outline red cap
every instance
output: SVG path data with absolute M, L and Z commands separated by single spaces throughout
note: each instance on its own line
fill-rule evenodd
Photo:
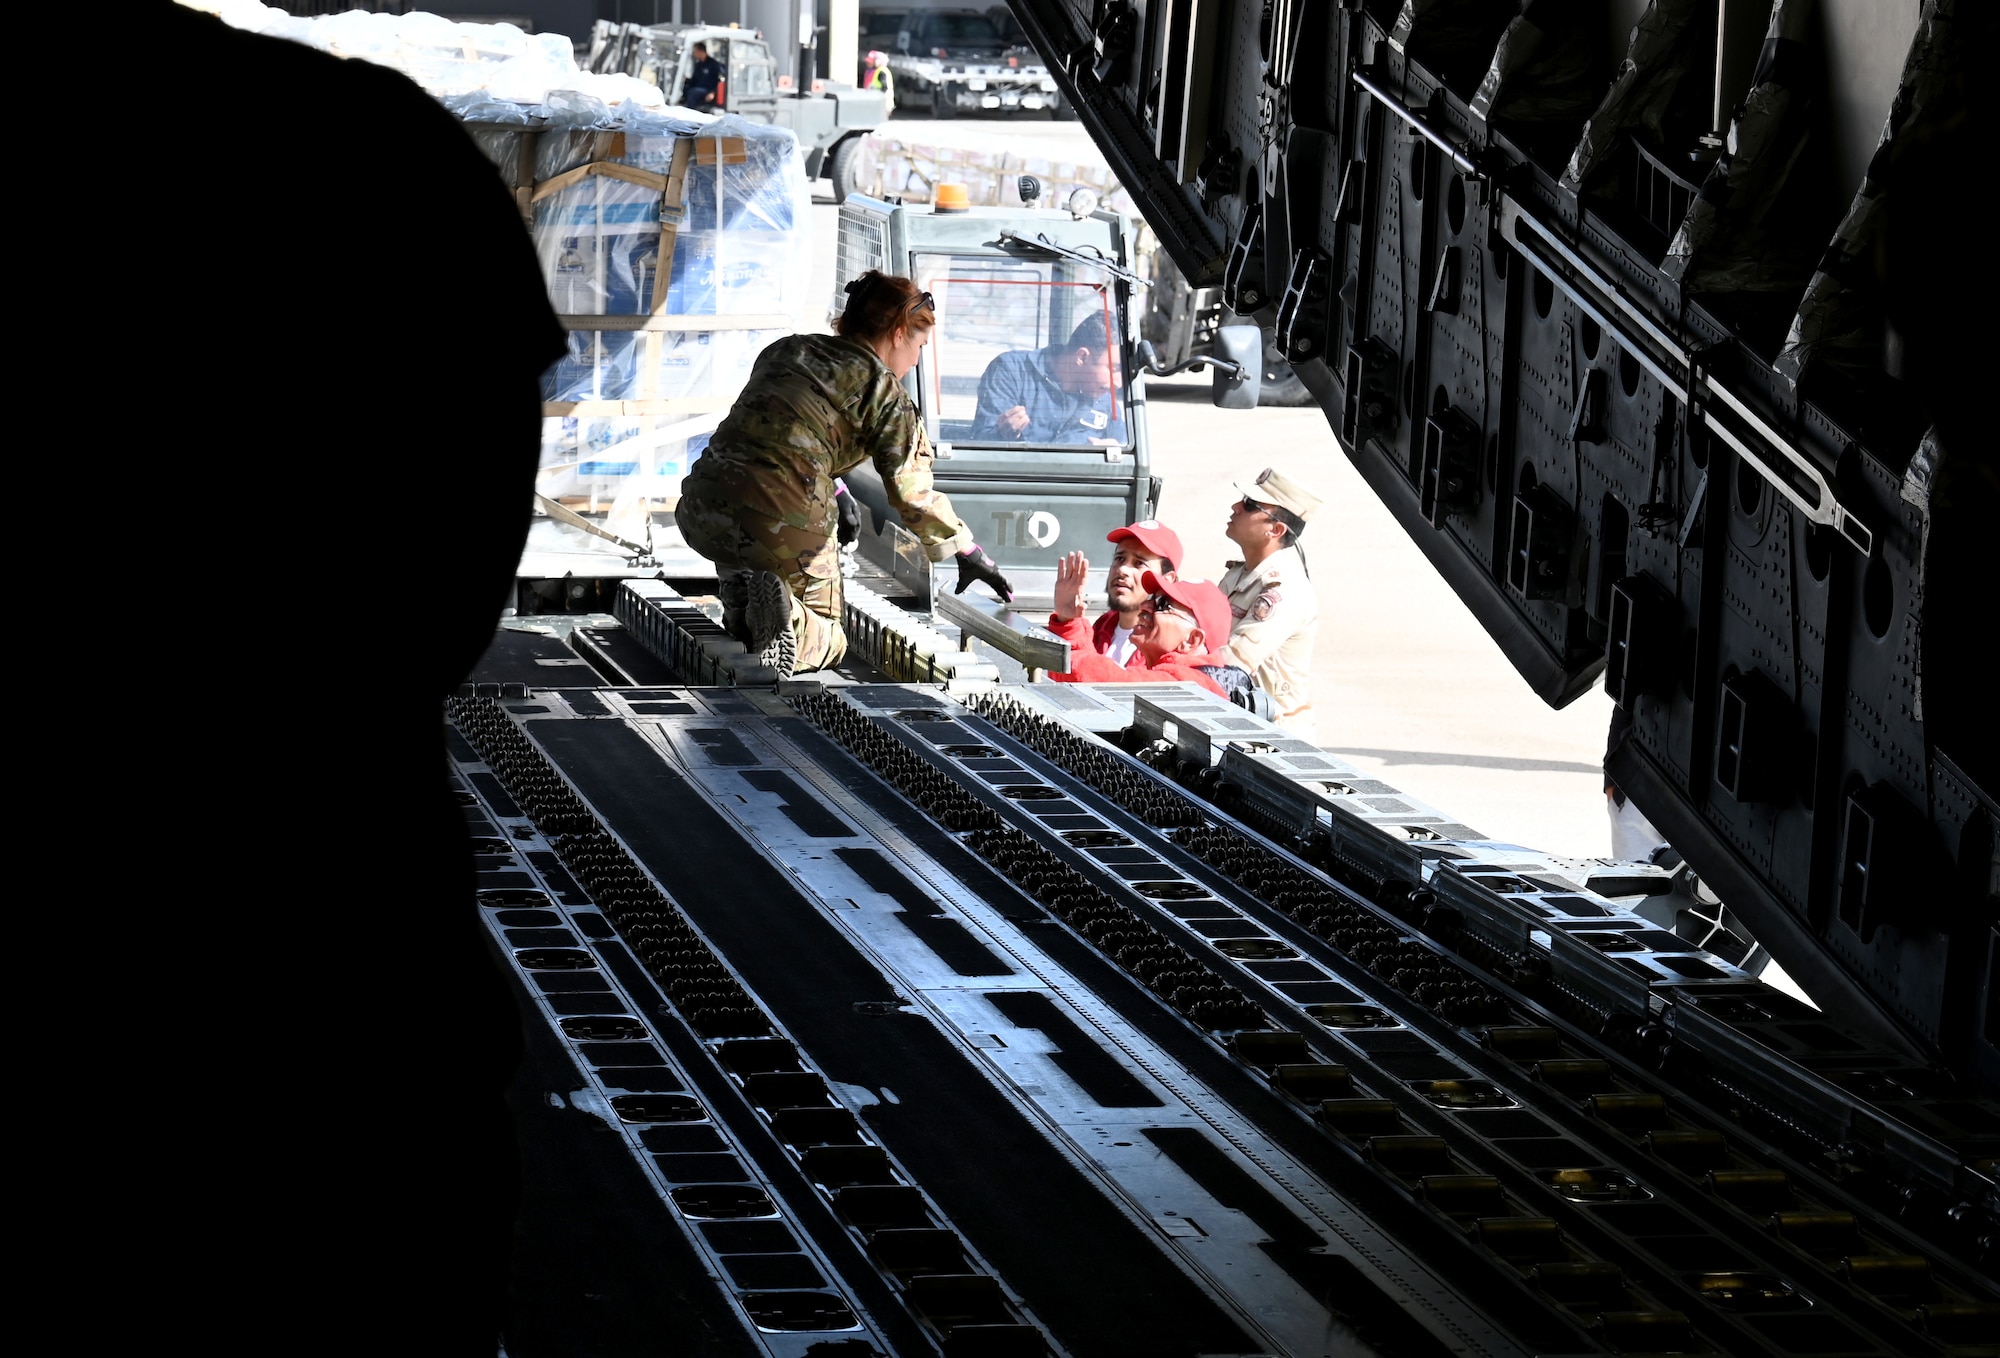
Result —
M 1191 611 L 1204 637 L 1203 648 L 1211 653 L 1226 644 L 1230 636 L 1233 614 L 1227 596 L 1212 582 L 1184 578 L 1163 582 L 1155 572 L 1148 571 L 1143 575 L 1141 585 L 1148 595 L 1163 595 Z
M 1111 531 L 1107 536 L 1107 541 L 1114 543 L 1129 539 L 1138 542 L 1149 554 L 1168 561 L 1175 570 L 1184 562 L 1182 545 L 1174 531 L 1154 519 L 1146 519 Z

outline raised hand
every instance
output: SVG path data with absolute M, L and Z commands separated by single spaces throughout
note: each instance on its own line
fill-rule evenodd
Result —
M 1081 612 L 1086 580 L 1089 568 L 1085 554 L 1079 550 L 1062 555 L 1058 562 L 1054 594 L 1054 612 L 1056 617 L 1066 621 L 1077 617 Z

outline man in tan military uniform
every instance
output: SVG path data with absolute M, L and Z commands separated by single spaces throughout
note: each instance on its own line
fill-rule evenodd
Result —
M 1232 506 L 1226 535 L 1244 551 L 1242 560 L 1230 561 L 1219 585 L 1229 599 L 1234 620 L 1229 643 L 1215 652 L 1223 661 L 1249 671 L 1270 697 L 1277 722 L 1302 739 L 1316 738 L 1310 693 L 1310 666 L 1317 635 L 1318 611 L 1316 592 L 1295 544 L 1307 520 L 1321 504 L 1320 498 L 1298 483 L 1268 469 L 1248 488 L 1238 485 L 1245 497 Z

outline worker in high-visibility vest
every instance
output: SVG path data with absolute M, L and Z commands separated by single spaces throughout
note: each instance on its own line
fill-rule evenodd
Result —
M 865 57 L 860 87 L 864 89 L 875 89 L 884 92 L 891 109 L 895 104 L 893 72 L 889 69 L 887 53 L 877 50 L 870 50 Z

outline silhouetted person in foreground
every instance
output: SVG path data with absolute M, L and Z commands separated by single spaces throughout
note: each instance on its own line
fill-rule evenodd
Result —
M 126 712 L 117 818 L 155 854 L 146 877 L 173 898 L 122 908 L 156 987 L 143 1039 L 162 1086 L 147 1158 L 188 1243 L 160 1268 L 193 1267 L 204 1340 L 242 1333 L 275 1352 L 494 1353 L 499 1328 L 517 1171 L 503 1094 L 519 1050 L 519 1015 L 480 934 L 463 812 L 446 793 L 441 705 L 490 641 L 527 531 L 540 425 L 537 374 L 563 351 L 526 231 L 499 176 L 452 117 L 400 74 L 241 32 L 172 4 L 147 14 L 145 105 L 160 117 L 139 194 L 117 193 L 139 216 L 91 243 L 96 265 L 130 284 L 116 320 L 118 362 L 158 383 L 153 401 L 106 401 L 121 503 L 139 570 L 103 650 L 81 660 L 121 678 Z
M 1990 98 L 1977 95 L 1964 72 L 1899 137 L 1889 170 L 1888 215 L 1875 265 L 1889 323 L 1902 346 L 1896 373 L 1914 392 L 1932 421 L 1942 454 L 1929 494 L 1923 609 L 1922 704 L 1929 738 L 1989 791 L 2000 784 L 2000 761 L 1996 761 L 1987 649 L 1996 589 L 2000 589 L 1991 524 L 2000 506 L 2000 460 L 1993 449 L 1991 392 L 2000 352 L 1991 318 L 1995 279 L 1988 253 L 1990 215 L 1975 168 L 1989 155 L 1996 129 Z M 1963 6 L 1956 20 L 1966 54 L 1990 51 L 2000 23 L 1989 6 Z

